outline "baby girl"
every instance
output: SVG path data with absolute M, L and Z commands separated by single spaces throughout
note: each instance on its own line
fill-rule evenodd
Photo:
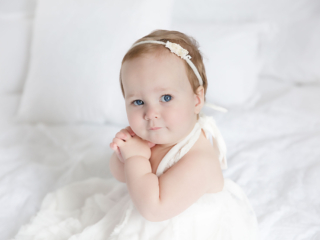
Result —
M 120 74 L 120 83 L 125 102 L 127 115 L 130 126 L 118 132 L 109 147 L 115 151 L 110 160 L 110 168 L 113 175 L 117 180 L 126 183 L 131 198 L 135 206 L 141 215 L 149 221 L 156 222 L 164 221 L 175 217 L 187 210 L 205 196 L 220 196 L 222 201 L 218 204 L 215 199 L 211 204 L 223 211 L 219 204 L 229 205 L 223 199 L 228 200 L 220 193 L 228 191 L 221 169 L 226 167 L 226 160 L 223 150 L 224 143 L 219 131 L 215 129 L 221 141 L 213 138 L 211 143 L 203 127 L 192 144 L 179 159 L 175 159 L 162 173 L 157 175 L 159 165 L 170 150 L 189 136 L 199 119 L 199 113 L 203 118 L 207 117 L 200 112 L 205 103 L 206 90 L 208 85 L 204 65 L 196 41 L 191 37 L 177 31 L 158 30 L 136 41 L 123 58 Z M 233 216 L 232 224 L 223 227 L 221 236 L 237 236 L 237 239 L 256 239 L 257 224 L 254 213 L 242 190 L 231 199 L 238 204 L 238 208 L 242 208 L 242 216 L 237 210 L 233 213 L 228 208 L 224 214 L 229 214 Z M 222 222 L 211 219 L 211 224 L 207 229 L 221 229 Z M 235 230 L 235 222 L 239 222 L 238 229 L 241 225 L 242 231 Z M 214 230 L 208 236 L 214 236 Z M 211 105 L 220 111 L 221 108 Z M 217 214 L 213 210 L 212 215 Z M 228 179 L 228 184 L 232 180 Z
M 179 239 L 188 240 L 254 240 L 258 239 L 258 225 L 256 216 L 243 190 L 231 179 L 223 177 L 222 170 L 227 168 L 226 147 L 223 138 L 212 117 L 206 116 L 201 110 L 205 104 L 221 112 L 226 110 L 216 105 L 206 103 L 205 97 L 208 84 L 202 58 L 196 40 L 178 31 L 157 30 L 136 41 L 123 58 L 120 74 L 120 82 L 130 126 L 118 132 L 110 145 L 114 151 L 109 163 L 114 178 L 101 178 L 95 177 L 72 183 L 48 194 L 43 200 L 40 211 L 32 218 L 30 223 L 21 227 L 14 240 L 32 239 L 83 240 L 91 239 L 98 240 L 175 240 Z

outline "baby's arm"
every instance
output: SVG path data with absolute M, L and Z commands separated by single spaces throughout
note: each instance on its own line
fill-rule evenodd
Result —
M 112 174 L 117 180 L 121 182 L 126 183 L 126 181 L 124 171 L 124 164 L 119 147 L 114 143 L 112 141 L 109 146 L 114 152 L 111 157 L 109 161 L 109 167 Z M 132 130 L 130 126 L 127 127 L 116 134 L 116 137 L 118 137 L 124 140 L 127 138 L 126 133 L 128 133 L 132 136 L 136 135 L 135 134 Z
M 124 170 L 128 188 L 130 195 L 135 205 L 143 217 L 150 221 L 155 222 L 165 221 L 178 215 L 184 211 L 197 201 L 201 197 L 208 192 L 212 178 L 212 164 L 213 158 L 212 154 L 206 154 L 205 149 L 200 151 L 190 151 L 183 156 L 177 163 L 172 166 L 158 178 L 151 170 L 150 162 L 146 158 L 138 156 L 131 157 L 125 161 Z M 220 162 L 217 157 L 216 161 Z
M 112 174 L 117 180 L 121 182 L 126 183 L 126 181 L 124 171 L 124 163 L 121 162 L 116 155 L 116 153 L 114 152 L 111 157 L 109 163 L 109 167 Z
M 109 167 L 112 174 L 117 180 L 121 182 L 126 183 L 125 175 L 124 170 L 124 161 L 119 148 L 113 141 L 111 144 L 110 142 L 110 148 L 115 151 L 114 152 L 110 159 L 109 163 Z M 125 140 L 128 138 L 127 134 L 130 134 L 131 136 L 135 136 L 135 134 L 132 130 L 130 126 L 127 127 L 116 134 L 116 137 Z M 156 144 L 149 142 L 148 141 L 148 146 L 151 148 L 155 146 Z

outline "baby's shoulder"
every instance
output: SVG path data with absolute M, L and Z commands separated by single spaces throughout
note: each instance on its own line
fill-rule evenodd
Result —
M 194 145 L 189 151 L 191 153 L 197 153 L 202 155 L 200 156 L 207 156 L 211 158 L 215 158 L 218 159 L 219 157 L 219 150 L 217 142 L 215 138 L 212 138 L 213 143 L 211 143 L 209 139 L 206 138 L 204 130 L 202 129 L 200 136 Z
M 223 176 L 220 164 L 219 157 L 219 149 L 215 138 L 212 139 L 212 144 L 209 139 L 207 139 L 203 130 L 203 128 L 201 134 L 197 141 L 194 145 L 189 151 L 186 155 L 199 156 L 193 161 L 199 162 L 200 160 L 205 169 L 205 172 L 211 184 L 209 192 L 217 192 L 223 189 Z

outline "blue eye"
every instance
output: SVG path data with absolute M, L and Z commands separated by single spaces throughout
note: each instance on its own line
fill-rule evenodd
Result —
M 162 100 L 163 98 L 165 102 L 167 102 L 171 100 L 172 98 L 172 96 L 167 94 L 163 95 L 161 98 Z M 143 105 L 143 101 L 141 100 L 134 100 L 132 103 L 137 106 L 139 106 Z
M 164 99 L 166 102 L 170 101 L 172 97 L 170 96 L 172 95 L 166 95 L 168 94 L 164 95 L 160 98 L 164 97 Z
M 139 102 L 140 103 L 142 104 L 143 101 L 141 100 L 134 100 L 132 103 L 135 105 L 140 106 Z M 135 104 L 135 102 L 138 102 L 138 104 Z

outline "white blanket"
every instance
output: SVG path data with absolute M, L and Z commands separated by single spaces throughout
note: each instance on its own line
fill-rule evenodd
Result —
M 270 79 L 261 79 L 259 86 L 263 93 L 258 103 L 253 108 L 238 108 L 224 114 L 205 108 L 206 114 L 213 116 L 226 142 L 227 148 L 228 169 L 223 170 L 224 177 L 232 179 L 244 190 L 257 215 L 262 239 L 274 240 L 279 239 L 320 239 L 320 193 L 319 189 L 320 181 L 320 85 L 292 86 Z M 112 177 L 108 168 L 108 161 L 112 153 L 109 144 L 120 127 L 109 125 L 71 125 L 17 124 L 13 122 L 13 115 L 19 100 L 19 95 L 0 96 L 0 239 L 10 239 L 16 234 L 20 226 L 30 221 L 31 217 L 39 210 L 41 201 L 46 194 L 69 183 L 93 177 L 108 178 Z

